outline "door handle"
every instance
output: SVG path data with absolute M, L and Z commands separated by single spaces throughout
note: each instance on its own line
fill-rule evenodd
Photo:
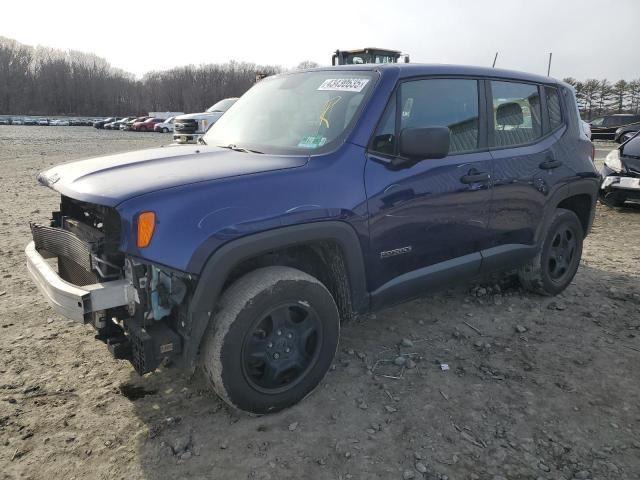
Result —
M 489 174 L 485 172 L 479 172 L 475 169 L 471 169 L 468 173 L 460 178 L 461 182 L 466 184 L 477 183 L 487 182 L 490 178 Z
M 543 161 L 539 166 L 540 168 L 545 170 L 554 169 L 560 167 L 562 164 L 562 162 L 553 158 Z

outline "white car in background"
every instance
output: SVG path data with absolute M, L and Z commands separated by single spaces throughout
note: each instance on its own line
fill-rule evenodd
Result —
M 57 119 L 55 120 L 51 120 L 49 123 L 50 126 L 69 126 L 70 124 L 71 123 L 67 120 L 61 119 Z
M 173 132 L 174 130 L 174 126 L 175 118 L 177 117 L 171 117 L 161 123 L 156 124 L 154 127 L 154 131 L 157 132 L 166 133 Z
M 175 126 L 173 140 L 180 144 L 187 143 L 196 143 L 201 136 L 205 134 L 210 127 L 239 99 L 237 98 L 228 98 L 219 101 L 204 112 L 182 115 L 175 117 Z

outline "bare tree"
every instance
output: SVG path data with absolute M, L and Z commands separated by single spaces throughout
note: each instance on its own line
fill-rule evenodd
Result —
M 614 102 L 612 106 L 618 113 L 623 113 L 625 105 L 625 101 L 628 95 L 628 91 L 629 85 L 625 80 L 620 80 L 615 83 L 611 89 L 611 93 L 614 98 Z

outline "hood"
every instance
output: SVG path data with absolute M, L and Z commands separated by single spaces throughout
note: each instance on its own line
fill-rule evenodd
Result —
M 68 197 L 83 201 L 112 207 L 133 197 L 159 190 L 188 184 L 256 173 L 299 167 L 306 165 L 308 156 L 280 156 L 233 151 L 212 146 L 199 145 L 197 146 L 174 146 L 137 151 L 101 157 L 59 165 L 41 173 L 37 178 L 40 183 L 53 189 Z
M 201 119 L 205 119 L 216 120 L 221 117 L 224 112 L 204 112 L 200 113 L 196 113 L 181 115 L 176 117 L 175 120 L 177 122 L 181 120 L 194 119 L 196 120 Z

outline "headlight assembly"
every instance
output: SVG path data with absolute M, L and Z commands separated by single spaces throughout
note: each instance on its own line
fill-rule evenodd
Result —
M 615 149 L 610 152 L 607 156 L 605 160 L 605 165 L 615 172 L 620 173 L 623 169 L 619 154 L 619 150 Z

